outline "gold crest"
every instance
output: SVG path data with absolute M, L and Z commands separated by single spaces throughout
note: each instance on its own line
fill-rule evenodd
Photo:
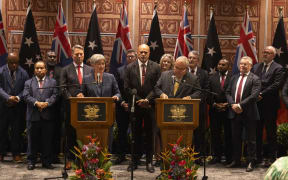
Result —
M 173 116 L 170 116 L 174 121 L 179 122 L 183 121 L 184 119 L 188 117 L 188 116 L 185 115 L 185 113 L 187 110 L 185 106 L 183 105 L 173 105 L 170 107 L 170 111 L 172 115 Z
M 84 112 L 87 114 L 83 115 L 88 121 L 97 121 L 95 120 L 101 116 L 98 113 L 100 110 L 98 105 L 86 105 L 84 108 Z

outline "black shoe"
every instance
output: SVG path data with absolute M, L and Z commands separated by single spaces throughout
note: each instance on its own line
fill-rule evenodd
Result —
M 120 164 L 125 161 L 126 161 L 125 154 L 124 156 L 120 155 L 122 156 L 118 156 L 115 161 L 114 164 L 116 165 Z
M 49 169 L 54 169 L 54 165 L 53 167 L 51 164 L 42 164 L 42 168 Z
M 250 162 L 247 167 L 246 170 L 246 172 L 252 172 L 254 169 L 254 164 L 251 162 Z
M 223 163 L 224 166 L 226 166 L 230 164 L 231 164 L 232 160 L 225 160 Z
M 208 164 L 213 165 L 214 164 L 222 162 L 220 161 L 222 160 L 218 157 L 213 157 L 208 163 Z
M 28 164 L 27 169 L 30 170 L 34 170 L 35 169 L 35 165 L 33 164 Z
M 233 161 L 225 167 L 229 168 L 236 168 L 241 166 L 240 162 Z
M 154 164 L 155 167 L 160 167 L 161 165 L 161 160 L 156 160 Z
M 152 163 L 148 163 L 147 165 L 146 163 L 146 170 L 151 173 L 154 173 L 155 172 L 154 165 L 153 167 Z
M 137 164 L 133 164 L 132 166 L 130 163 L 127 169 L 127 171 L 129 171 L 130 172 L 133 168 L 133 171 L 137 169 L 138 168 Z

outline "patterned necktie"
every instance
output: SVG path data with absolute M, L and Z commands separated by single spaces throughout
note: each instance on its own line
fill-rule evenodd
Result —
M 52 78 L 54 77 L 54 71 L 52 69 L 49 73 L 49 77 Z
M 81 66 L 79 64 L 78 69 L 78 76 L 79 84 L 82 84 L 82 79 Z
M 10 72 L 11 77 L 12 81 L 12 86 L 14 87 L 16 79 L 16 72 L 14 71 L 15 72 Z
M 243 79 L 244 81 L 245 74 L 243 74 L 242 76 L 241 74 L 241 79 L 239 85 L 238 86 L 236 98 L 236 103 L 239 103 L 241 98 L 241 94 L 243 83 Z
M 146 66 L 143 62 L 141 66 L 142 68 L 142 72 L 141 83 L 142 87 L 144 84 L 146 72 Z
M 175 97 L 177 91 L 179 87 L 179 82 L 176 81 L 174 84 L 174 88 L 173 93 Z
M 264 65 L 263 72 L 262 70 L 261 77 L 263 77 L 266 73 L 268 65 Z

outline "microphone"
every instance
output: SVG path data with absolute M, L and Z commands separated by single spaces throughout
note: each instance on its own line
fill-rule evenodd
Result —
M 97 73 L 97 84 L 100 84 L 100 73 Z
M 175 77 L 177 76 L 173 75 L 171 76 L 172 78 L 172 83 L 175 84 Z
M 133 95 L 132 100 L 131 112 L 134 113 L 135 111 L 135 97 L 137 93 L 137 90 L 136 89 L 132 89 L 132 97 Z

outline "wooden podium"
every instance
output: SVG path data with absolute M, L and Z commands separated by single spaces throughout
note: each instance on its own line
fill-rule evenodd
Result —
M 193 136 L 193 130 L 198 127 L 199 121 L 199 107 L 200 99 L 184 100 L 179 98 L 161 99 L 157 98 L 156 101 L 156 114 L 157 124 L 160 129 L 162 141 L 163 148 L 169 148 L 168 143 L 176 143 L 177 139 L 182 135 L 183 139 L 181 144 L 187 145 L 191 145 Z
M 100 142 L 102 147 L 107 147 L 109 134 L 109 129 L 112 125 L 114 121 L 115 117 L 115 104 L 113 99 L 109 97 L 88 97 L 82 98 L 70 97 L 71 111 L 71 125 L 76 129 L 77 135 L 77 139 L 81 140 L 82 144 L 87 144 L 88 140 L 85 136 L 92 136 L 100 138 Z

